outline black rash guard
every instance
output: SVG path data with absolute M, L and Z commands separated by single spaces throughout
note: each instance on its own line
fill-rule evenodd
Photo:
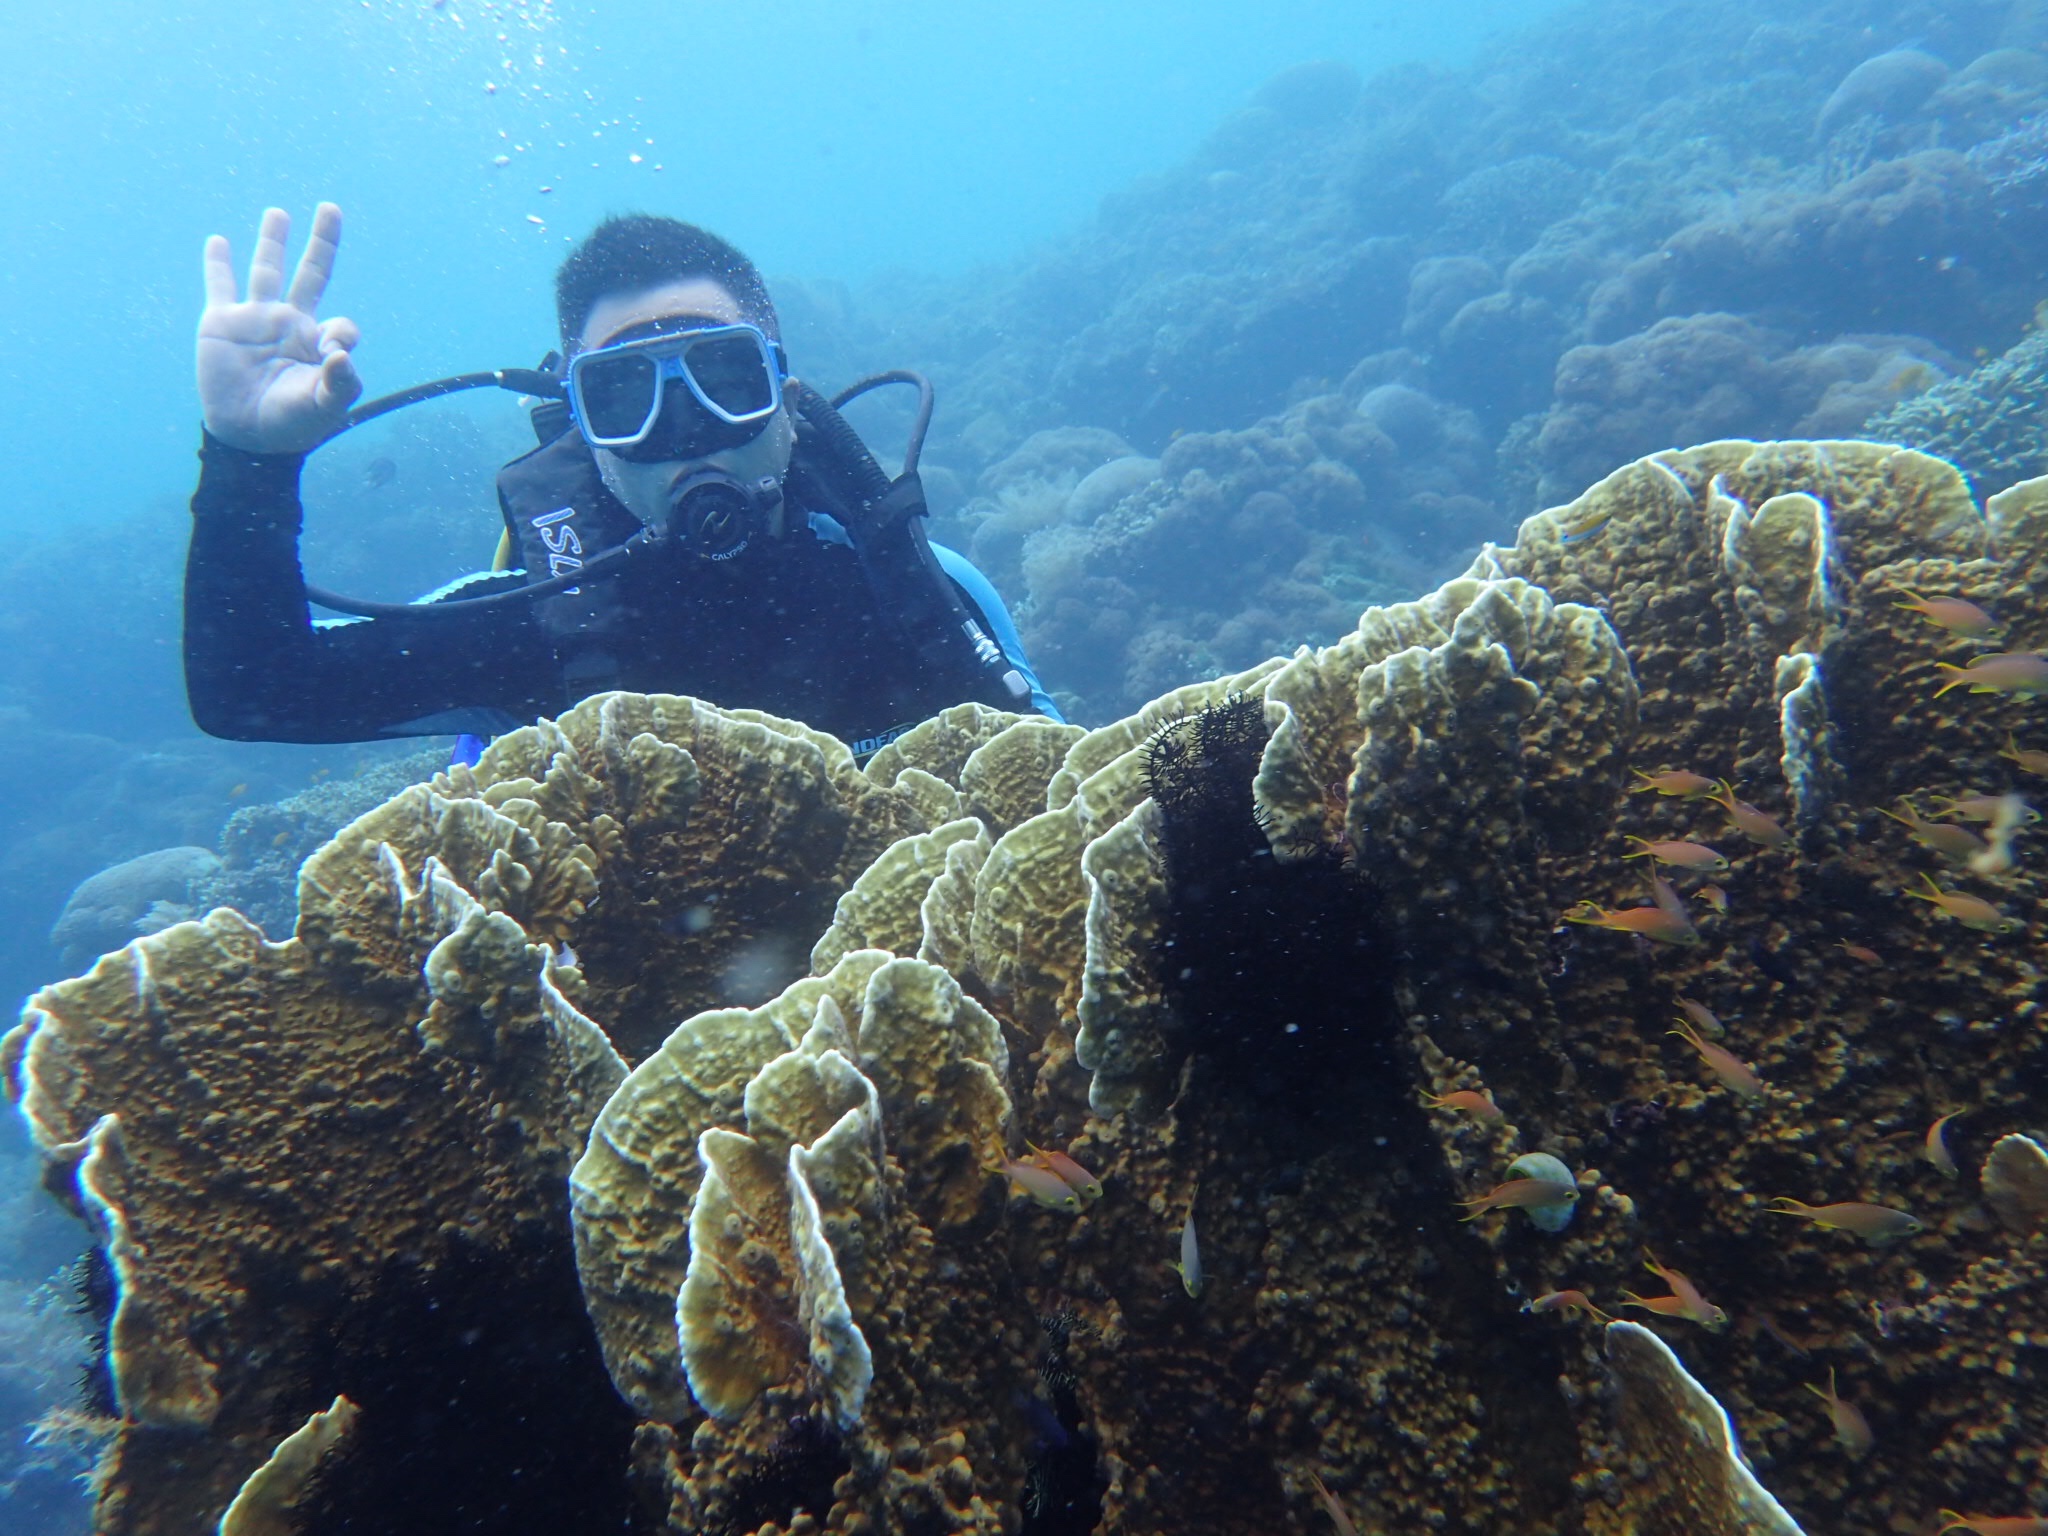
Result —
M 758 539 L 739 557 L 721 564 L 671 553 L 633 563 L 606 582 L 627 619 L 615 673 L 596 686 L 566 680 L 555 643 L 527 603 L 493 604 L 458 615 L 312 621 L 298 555 L 301 455 L 255 455 L 208 437 L 203 444 L 186 573 L 184 651 L 188 699 L 195 722 L 209 734 L 227 739 L 319 743 L 466 732 L 486 737 L 561 711 L 599 686 L 683 694 L 805 721 L 866 751 L 905 727 L 963 700 L 956 687 L 923 674 L 879 607 L 851 546 L 828 536 L 837 525 L 811 518 L 780 539 Z M 966 566 L 954 584 L 1032 686 L 1036 708 L 1055 713 L 1022 657 L 1009 616 L 978 573 Z M 480 577 L 442 595 L 475 597 L 523 585 L 523 572 Z

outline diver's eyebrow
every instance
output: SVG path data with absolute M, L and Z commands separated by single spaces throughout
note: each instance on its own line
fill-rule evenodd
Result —
M 736 323 L 720 317 L 694 314 L 684 314 L 658 317 L 634 323 L 608 336 L 591 350 L 596 350 L 630 341 L 650 338 L 675 332 L 723 327 Z

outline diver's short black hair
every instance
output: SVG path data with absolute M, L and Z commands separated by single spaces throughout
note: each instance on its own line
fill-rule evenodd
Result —
M 597 301 L 607 294 L 640 290 L 669 282 L 703 277 L 717 282 L 735 298 L 743 317 L 779 341 L 779 322 L 757 267 L 733 245 L 698 226 L 659 215 L 631 214 L 606 218 L 558 268 L 555 284 L 560 331 L 565 344 L 573 347 Z

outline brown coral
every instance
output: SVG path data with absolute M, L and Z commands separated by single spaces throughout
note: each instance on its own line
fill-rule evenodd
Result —
M 415 1106 L 431 1187 L 378 1216 L 540 1201 L 605 1073 L 607 1032 L 639 1063 L 601 1112 L 572 1182 L 582 1286 L 613 1380 L 645 1420 L 632 1446 L 640 1502 L 678 1530 L 1013 1530 L 1024 1508 L 1068 1507 L 1103 1530 L 1257 1530 L 1310 1505 L 1314 1474 L 1363 1522 L 1532 1532 L 1785 1529 L 1734 1459 L 1728 1415 L 1784 1509 L 1846 1531 L 1911 1529 L 1934 1507 L 2020 1507 L 2044 1468 L 2037 1156 L 2013 1133 L 2043 1121 L 2038 929 L 2047 912 L 2027 832 L 2009 872 L 1944 876 L 2022 921 L 2025 936 L 1979 936 L 1901 894 L 1933 866 L 1876 808 L 2015 788 L 2005 742 L 2037 745 L 2024 701 L 1935 691 L 1955 641 L 1895 606 L 1900 589 L 1965 596 L 1994 612 L 2012 649 L 2047 645 L 2048 489 L 2022 484 L 1981 510 L 1941 461 L 1875 444 L 1719 442 L 1630 464 L 1427 598 L 1368 613 L 1342 642 L 1174 693 L 1097 732 L 955 710 L 858 771 L 840 744 L 786 721 L 614 694 L 512 738 L 315 859 L 301 940 L 259 954 L 227 915 L 181 927 L 50 993 L 6 1057 L 65 1188 L 131 1283 L 112 1333 L 125 1400 L 211 1425 L 210 1510 L 340 1385 L 294 1396 L 166 1333 L 149 1314 L 222 1279 L 130 1218 L 179 1190 L 173 1124 L 231 1169 L 248 1116 L 186 1103 L 188 1036 L 116 1073 L 113 1032 L 153 1041 L 166 958 L 204 940 L 256 976 L 318 974 L 279 1004 L 330 1055 L 364 1030 L 386 1101 Z M 1618 1308 L 1652 1254 L 1735 1320 L 1723 1334 L 1657 1315 L 1606 1336 L 1618 1400 L 1585 1324 L 1517 1301 L 1571 1288 Z M 1538 1150 L 1574 1169 L 1581 1200 L 1563 1232 L 1458 1211 Z M 1003 1200 L 988 1166 L 1029 1139 L 1099 1172 L 1106 1193 L 1077 1212 Z M 1772 1217 L 1774 1197 L 1910 1208 L 1923 1230 L 1877 1251 Z M 1754 845 L 1711 803 L 1624 792 L 1632 769 L 1723 776 L 1791 836 Z M 1699 942 L 1668 946 L 1556 922 L 1576 903 L 1682 905 Z M 1651 885 L 1628 838 L 1713 841 L 1732 859 L 1715 906 L 1682 871 Z M 1681 1001 L 1710 1010 L 1763 1092 L 1739 1097 L 1667 1033 Z M 1912 1155 L 1929 1120 L 1967 1103 L 1958 1151 L 2002 1140 L 1978 1195 Z M 1871 1419 L 1875 1445 L 1851 1473 L 1805 1389 L 1834 1373 Z M 311 1090 L 199 1075 L 217 1096 L 293 1124 Z M 492 1132 L 454 1190 L 449 1122 L 484 1102 Z M 283 1200 L 332 1204 L 332 1162 L 270 1175 Z M 1416 1092 L 1485 1087 L 1500 1119 L 1423 1112 Z M 1193 1296 L 1169 1266 L 1196 1231 L 1205 1285 Z M 764 935 L 775 953 L 748 976 L 725 967 Z

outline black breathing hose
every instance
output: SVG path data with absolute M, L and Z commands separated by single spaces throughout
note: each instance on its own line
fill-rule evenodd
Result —
M 920 373 L 906 369 L 895 369 L 867 376 L 837 393 L 828 402 L 834 411 L 840 411 L 855 398 L 876 388 L 891 383 L 907 383 L 915 386 L 919 393 L 919 402 L 904 454 L 902 473 L 907 475 L 916 471 L 934 408 L 934 391 L 928 379 Z
M 836 407 L 888 383 L 911 383 L 919 389 L 919 404 L 905 452 L 904 474 L 914 472 L 933 413 L 933 388 L 923 376 L 909 370 L 892 370 L 865 377 L 830 399 L 798 381 L 798 413 L 829 445 L 831 457 L 844 467 L 854 483 L 849 487 L 861 505 L 872 505 L 889 492 L 892 482 Z M 624 543 L 593 558 L 574 571 L 485 596 L 412 603 L 382 603 L 356 599 L 308 584 L 304 594 L 316 606 L 352 616 L 372 618 L 458 617 L 489 608 L 512 606 L 616 575 L 633 556 L 663 541 L 663 535 L 645 528 Z M 359 405 L 316 448 L 356 426 L 394 410 L 464 390 L 493 387 L 558 401 L 565 395 L 560 378 L 552 372 L 530 369 L 504 369 L 453 376 L 386 395 Z

